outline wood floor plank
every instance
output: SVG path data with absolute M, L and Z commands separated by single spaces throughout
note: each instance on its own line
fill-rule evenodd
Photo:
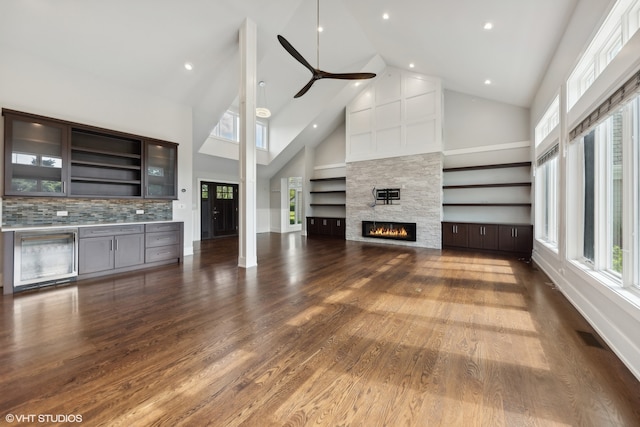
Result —
M 467 252 L 441 251 L 323 239 L 307 239 L 299 235 L 263 234 L 258 237 L 258 268 L 246 270 L 237 267 L 237 238 L 204 241 L 184 264 L 87 281 L 69 286 L 0 297 L 0 418 L 8 414 L 81 414 L 85 425 L 99 426 L 198 425 L 231 426 L 305 426 L 309 425 L 390 426 L 640 426 L 640 384 L 609 349 L 586 345 L 577 332 L 596 333 L 534 266 L 516 259 Z

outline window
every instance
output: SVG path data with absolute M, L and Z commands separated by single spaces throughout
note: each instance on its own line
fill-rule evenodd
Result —
M 573 188 L 579 188 L 580 194 L 575 199 L 578 203 L 569 202 L 568 209 L 569 220 L 579 222 L 579 226 L 573 228 L 574 235 L 568 238 L 582 242 L 573 258 L 583 263 L 593 270 L 606 276 L 607 280 L 617 282 L 624 286 L 640 286 L 640 238 L 637 231 L 640 227 L 640 182 L 639 178 L 640 150 L 637 143 L 638 129 L 640 129 L 640 97 L 636 96 L 632 101 L 612 112 L 607 118 L 579 140 L 570 152 L 570 156 L 575 157 L 568 163 L 576 166 L 567 172 L 577 175 Z M 566 190 L 571 193 L 572 187 Z
M 236 142 L 239 142 L 239 114 L 230 110 L 227 110 L 222 117 L 211 133 L 212 137 L 223 139 Z M 268 123 L 260 120 L 256 121 L 256 147 L 260 149 L 267 150 L 268 148 Z
M 292 225 L 302 224 L 302 177 L 288 177 L 289 203 L 289 224 Z
M 567 109 L 570 110 L 593 83 L 639 28 L 640 16 L 640 0 L 618 0 L 614 6 L 596 35 L 573 71 L 567 82 L 567 94 L 568 98 Z
M 538 158 L 537 164 L 536 175 L 536 238 L 541 241 L 546 243 L 553 247 L 557 247 L 558 235 L 557 221 L 558 211 L 558 194 L 557 190 L 558 182 L 558 145 L 556 144 L 544 154 Z
M 542 117 L 538 123 L 535 129 L 535 140 L 536 146 L 540 145 L 545 138 L 556 128 L 559 123 L 559 96 L 556 97 Z
M 230 200 L 234 199 L 234 187 L 232 186 L 222 186 L 218 185 L 217 187 L 216 185 L 216 198 L 219 200 Z

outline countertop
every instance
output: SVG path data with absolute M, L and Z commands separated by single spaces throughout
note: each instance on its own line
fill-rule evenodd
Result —
M 148 221 L 126 222 L 95 223 L 89 224 L 84 223 L 82 224 L 68 224 L 33 226 L 5 226 L 1 228 L 1 232 L 24 231 L 39 231 L 56 230 L 73 229 L 89 227 L 111 226 L 130 225 L 148 224 L 165 223 L 173 223 L 182 222 L 184 221 L 172 220 L 158 220 L 156 221 Z

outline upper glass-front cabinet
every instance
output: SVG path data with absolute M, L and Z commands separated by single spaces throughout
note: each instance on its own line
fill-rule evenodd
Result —
M 145 198 L 177 199 L 177 144 L 157 141 L 146 141 L 145 147 Z
M 65 182 L 67 177 L 68 137 L 68 128 L 64 125 L 37 118 L 5 114 L 5 162 L 4 195 L 64 196 L 68 193 Z

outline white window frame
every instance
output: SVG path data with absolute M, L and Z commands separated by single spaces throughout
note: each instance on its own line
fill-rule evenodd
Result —
M 584 53 L 581 57 L 567 81 L 567 112 L 573 107 L 606 67 L 621 50 L 638 29 L 640 25 L 640 0 L 618 0 Z
M 212 131 L 210 136 L 214 138 L 235 143 L 239 143 L 239 113 L 230 109 L 223 114 L 223 115 Z M 256 119 L 256 135 L 260 132 L 262 136 L 262 141 L 264 141 L 264 146 L 258 146 L 258 138 L 256 138 L 256 148 L 260 150 L 268 151 L 269 143 L 269 122 L 265 120 Z M 222 120 L 226 115 L 230 115 L 234 118 L 233 135 L 234 137 L 231 139 L 220 135 L 219 127 Z

